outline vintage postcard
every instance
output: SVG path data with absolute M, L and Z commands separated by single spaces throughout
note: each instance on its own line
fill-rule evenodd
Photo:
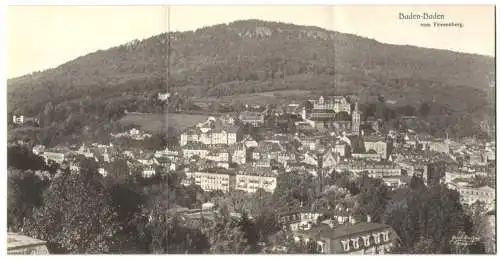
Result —
M 130 6 L 7 6 L 6 30 L 7 120 L 7 210 L 6 251 L 15 254 L 496 254 L 496 140 L 495 5 L 320 5 L 184 6 L 180 5 Z

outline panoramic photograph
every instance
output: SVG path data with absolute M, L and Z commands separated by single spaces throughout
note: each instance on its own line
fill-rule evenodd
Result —
M 7 143 L 6 254 L 278 254 L 496 254 L 496 138 L 495 5 L 377 5 L 125 6 L 24 6 L 6 7 L 6 60 Z

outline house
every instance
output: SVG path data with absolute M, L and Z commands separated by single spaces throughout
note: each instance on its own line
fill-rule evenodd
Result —
M 156 173 L 156 171 L 154 167 L 150 166 L 147 166 L 142 168 L 142 176 L 146 178 L 149 178 L 155 175 Z
M 284 109 L 286 114 L 295 115 L 299 115 L 301 114 L 301 110 L 300 109 L 301 105 L 299 104 L 290 104 Z
M 397 165 L 393 163 L 387 162 L 378 162 L 358 160 L 352 160 L 354 161 L 340 162 L 338 163 L 335 170 L 338 172 L 343 172 L 348 171 L 346 172 L 360 173 L 367 172 L 369 177 L 376 178 L 380 178 L 392 176 L 401 176 L 402 172 L 401 173 L 401 168 Z
M 302 145 L 303 146 L 310 150 L 315 150 L 317 145 L 318 145 L 318 141 L 317 138 L 311 137 L 302 137 L 304 138 L 300 138 L 299 141 Z
M 37 118 L 32 117 L 28 117 L 21 115 L 17 115 L 19 116 L 14 115 L 13 118 L 12 123 L 20 125 L 29 124 L 37 126 L 39 125 L 39 119 Z
M 267 192 L 273 193 L 277 186 L 277 182 L 276 175 L 269 171 L 267 172 L 261 168 L 256 171 L 241 170 L 236 176 L 236 185 L 235 189 L 242 190 L 246 192 L 253 193 L 257 191 L 258 189 L 262 189 Z
M 318 212 L 312 212 L 305 209 L 288 209 L 278 214 L 278 223 L 285 229 L 293 231 L 303 230 L 307 230 L 311 229 L 312 225 L 317 223 L 318 219 L 322 214 Z
M 122 133 L 115 134 L 111 133 L 111 136 L 115 138 L 129 138 L 135 140 L 141 141 L 152 137 L 152 134 L 146 133 L 142 131 L 135 128 L 133 128 L 128 131 L 123 133 Z
M 351 155 L 353 159 L 364 160 L 380 161 L 381 159 L 380 155 L 376 153 L 353 153 Z
M 303 154 L 302 153 L 302 158 L 303 158 L 301 162 L 302 163 L 312 166 L 316 168 L 317 168 L 319 164 L 317 156 L 311 152 L 307 152 Z
M 46 152 L 48 151 L 44 152 L 42 156 L 47 164 L 51 161 L 56 162 L 54 163 L 62 164 L 65 160 L 65 155 L 64 153 L 56 152 Z
M 449 139 L 441 140 L 439 139 L 435 139 L 427 143 L 427 145 L 430 151 L 432 151 L 442 153 L 446 153 L 446 154 L 450 153 Z
M 375 151 L 380 157 L 382 159 L 387 159 L 387 144 L 384 138 L 383 137 L 373 136 L 365 136 L 363 142 L 364 140 L 365 151 L 369 152 L 371 150 Z
M 242 165 L 247 163 L 247 147 L 242 143 L 238 143 L 233 145 L 228 148 L 231 158 L 230 157 L 232 163 L 236 163 L 237 164 Z
M 385 224 L 366 222 L 365 223 L 353 224 L 348 223 L 333 227 L 326 225 L 321 225 L 308 230 L 301 230 L 294 232 L 294 237 L 296 241 L 302 241 L 307 242 L 311 240 L 316 242 L 318 252 L 325 254 L 383 254 L 391 252 L 398 243 L 399 238 L 393 228 Z
M 252 158 L 255 160 L 260 160 L 264 159 L 266 160 L 270 160 L 272 159 L 277 160 L 279 156 L 284 150 L 283 146 L 282 146 L 278 143 L 263 141 L 261 141 L 256 148 L 253 149 Z
M 322 166 L 320 166 L 324 169 L 334 169 L 337 164 L 339 160 L 337 156 L 336 156 L 330 151 L 326 151 L 326 152 L 322 157 Z
M 336 145 L 332 148 L 333 150 L 333 152 L 341 157 L 345 157 L 346 155 L 346 148 L 347 144 L 344 142 L 340 142 L 340 141 L 335 144 Z
M 15 124 L 23 124 L 24 122 L 24 117 L 23 115 L 19 115 L 19 116 L 14 115 L 13 117 L 13 121 L 11 121 Z
M 158 100 L 163 101 L 169 100 L 167 99 L 170 97 L 170 93 L 166 92 L 168 93 L 158 93 Z
M 241 143 L 243 143 L 247 148 L 256 147 L 258 146 L 258 142 L 256 142 L 254 138 L 249 135 L 247 135 L 242 138 Z
M 199 143 L 189 143 L 182 149 L 183 157 L 188 159 L 191 158 L 196 155 L 200 157 L 201 158 L 206 158 L 210 151 L 210 148 L 206 145 Z
M 492 204 L 494 201 L 496 196 L 495 195 L 495 189 L 492 188 L 488 186 L 478 187 L 478 188 L 470 186 L 458 186 L 457 189 L 460 195 L 460 199 L 462 203 L 470 205 L 477 201 L 485 202 L 487 204 Z
M 193 142 L 196 143 L 198 142 L 207 145 L 217 145 L 221 144 L 228 145 L 234 144 L 238 142 L 240 138 L 240 133 L 239 128 L 233 125 L 225 123 L 221 120 L 217 120 L 213 118 L 209 118 L 206 122 L 199 124 L 195 127 L 190 128 L 186 130 L 181 134 L 180 139 L 180 145 L 183 146 Z
M 284 165 L 290 162 L 292 162 L 296 160 L 295 154 L 293 153 L 284 151 L 284 152 L 279 153 L 278 155 L 277 162 Z
M 108 175 L 108 171 L 105 169 L 101 167 L 102 168 L 98 168 L 98 173 L 102 175 L 104 177 L 106 177 Z
M 211 148 L 209 152 L 205 157 L 205 159 L 211 161 L 215 162 L 217 167 L 228 168 L 229 168 L 229 163 L 231 162 L 231 158 L 229 153 L 227 149 L 219 148 Z
M 407 187 L 410 182 L 411 178 L 412 177 L 406 176 L 384 176 L 386 177 L 382 177 L 382 179 L 386 186 L 390 187 L 392 189 L 403 188 Z
M 203 171 L 190 172 L 186 172 L 186 181 L 182 181 L 184 185 L 194 184 L 198 185 L 205 191 L 213 191 L 220 190 L 218 191 L 228 192 L 234 189 L 235 185 L 236 179 L 234 172 L 229 171 L 222 169 L 208 169 Z
M 43 145 L 37 145 L 33 147 L 32 150 L 33 154 L 38 155 L 39 155 L 43 154 L 45 150 L 45 146 Z
M 127 158 L 129 158 L 134 159 L 135 157 L 134 152 L 129 150 L 124 150 L 122 154 Z

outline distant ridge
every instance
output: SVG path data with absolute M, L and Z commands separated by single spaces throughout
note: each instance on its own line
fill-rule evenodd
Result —
M 381 94 L 392 100 L 418 103 L 424 100 L 439 100 L 455 111 L 465 111 L 483 106 L 492 109 L 491 84 L 494 59 L 487 56 L 399 45 L 383 44 L 374 40 L 315 27 L 257 20 L 244 20 L 201 28 L 193 31 L 165 33 L 139 41 L 135 41 L 82 56 L 52 69 L 8 80 L 8 110 L 31 114 L 39 112 L 48 101 L 55 104 L 84 95 L 112 96 L 119 93 L 139 91 L 152 92 L 171 87 L 181 91 L 189 89 L 200 95 L 235 94 L 249 92 L 271 91 L 275 89 L 292 89 L 333 90 L 339 93 L 353 93 L 367 96 Z M 168 70 L 168 40 L 171 44 L 170 59 L 170 80 L 166 77 Z M 36 96 L 36 99 L 26 100 L 28 96 Z

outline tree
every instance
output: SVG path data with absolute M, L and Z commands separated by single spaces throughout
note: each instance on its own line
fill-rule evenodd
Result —
M 273 194 L 274 202 L 275 200 L 277 205 L 290 207 L 297 206 L 310 207 L 316 197 L 316 189 L 310 185 L 313 183 L 313 176 L 309 174 L 302 174 L 295 172 L 285 174 L 280 174 L 277 179 L 277 186 Z
M 34 237 L 45 240 L 61 248 L 64 252 L 73 253 L 102 253 L 109 252 L 117 242 L 115 236 L 119 230 L 119 224 L 117 216 L 109 205 L 110 197 L 106 193 L 102 177 L 97 171 L 96 167 L 87 161 L 81 164 L 81 170 L 79 174 L 64 173 L 58 176 L 53 180 L 44 196 L 44 205 L 35 211 L 32 217 L 24 228 L 28 234 Z
M 420 116 L 424 117 L 424 118 L 428 117 L 431 110 L 431 108 L 428 102 L 425 102 L 421 104 L 419 108 L 419 112 Z
M 188 227 L 182 223 L 181 219 L 177 215 L 171 216 L 167 216 L 164 212 L 158 211 L 154 211 L 152 214 L 152 220 L 148 225 L 148 231 L 151 235 L 151 242 L 150 249 L 152 253 L 156 253 L 165 254 L 163 253 L 178 254 L 193 253 L 197 254 L 204 253 L 208 253 L 210 245 L 208 239 L 205 234 L 202 233 L 200 229 Z
M 413 247 L 411 251 L 412 254 L 433 254 L 435 253 L 433 241 L 432 239 L 421 238 Z
M 127 161 L 127 160 L 122 158 L 120 159 L 116 159 L 110 163 L 109 174 L 110 177 L 116 180 L 127 178 L 127 177 L 131 175 L 129 174 L 130 170 L 128 166 Z
M 358 179 L 358 184 L 360 192 L 358 199 L 359 203 L 359 208 L 355 209 L 359 212 L 358 213 L 364 216 L 369 215 L 371 216 L 374 222 L 380 222 L 384 212 L 386 206 L 390 199 L 389 194 L 389 188 L 384 184 L 382 180 L 378 179 L 374 179 L 367 176 L 368 175 L 364 175 Z
M 249 243 L 245 232 L 242 228 L 241 223 L 237 220 L 226 215 L 226 216 L 223 215 L 216 218 L 216 222 L 213 228 L 210 228 L 209 234 L 211 247 L 210 252 L 217 254 L 228 254 L 226 253 L 237 254 L 248 253 L 252 252 L 252 247 Z
M 281 228 L 277 220 L 277 216 L 273 209 L 269 208 L 266 208 L 262 213 L 257 216 L 255 221 L 257 229 L 258 229 L 259 235 L 261 241 L 268 241 L 270 235 L 274 234 L 280 230 Z
M 45 163 L 42 157 L 36 155 L 25 146 L 10 146 L 7 150 L 7 163 L 9 167 L 13 167 L 21 170 L 25 170 L 29 169 L 34 170 L 40 170 L 45 168 Z
M 24 221 L 30 217 L 31 217 L 33 210 L 41 206 L 43 202 L 42 192 L 48 184 L 48 182 L 41 179 L 30 170 L 22 171 L 10 168 L 8 172 L 7 199 L 7 227 L 13 230 L 20 230 L 24 225 Z
M 455 191 L 450 190 L 443 186 L 435 186 L 431 188 L 426 187 L 422 190 L 412 189 L 396 193 L 387 206 L 382 221 L 387 224 L 393 227 L 401 239 L 401 247 L 404 252 L 412 252 L 417 249 L 422 252 L 445 253 L 450 253 L 451 248 L 449 242 L 453 236 L 466 229 L 466 220 L 464 212 L 460 203 L 459 194 Z

